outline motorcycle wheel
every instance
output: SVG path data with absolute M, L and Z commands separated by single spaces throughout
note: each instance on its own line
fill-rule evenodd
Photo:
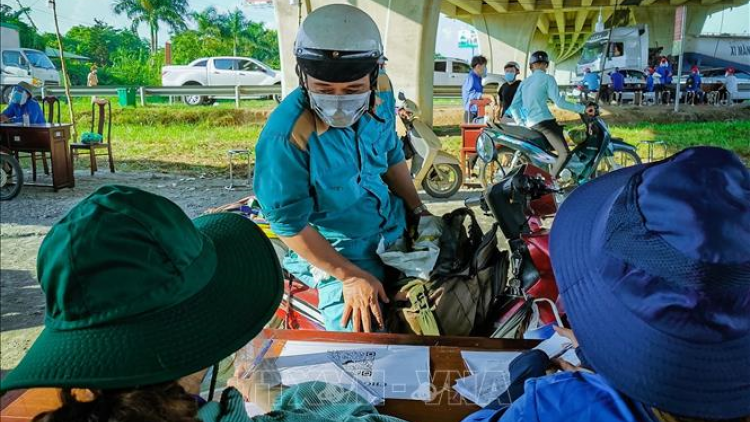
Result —
M 478 177 L 482 188 L 486 188 L 506 176 L 513 168 L 528 162 L 527 161 L 524 156 L 519 156 L 514 167 L 512 163 L 515 154 L 510 152 L 500 152 L 496 159 L 488 163 L 480 160 L 479 161 Z
M 598 177 L 610 172 L 623 168 L 641 164 L 643 162 L 636 152 L 629 150 L 619 150 L 614 152 L 613 156 L 608 157 L 600 163 L 598 169 L 597 167 L 596 176 Z
M 455 164 L 446 164 L 442 163 L 434 166 L 422 183 L 422 187 L 428 195 L 434 198 L 443 199 L 449 198 L 456 194 L 463 184 L 463 173 L 459 165 Z
M 23 185 L 23 172 L 17 160 L 13 157 L 3 153 L 0 157 L 0 200 L 8 200 L 12 199 L 18 195 Z

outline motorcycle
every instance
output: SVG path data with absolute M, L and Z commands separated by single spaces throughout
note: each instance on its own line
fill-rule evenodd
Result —
M 480 207 L 486 213 L 493 216 L 495 220 L 492 230 L 500 230 L 508 241 L 509 248 L 499 254 L 495 267 L 497 276 L 492 287 L 495 294 L 485 323 L 474 330 L 475 335 L 504 338 L 520 337 L 552 323 L 563 325 L 561 308 L 558 302 L 558 292 L 549 257 L 548 234 L 543 219 L 554 215 L 557 209 L 555 196 L 557 189 L 551 176 L 535 166 L 526 164 L 514 169 L 504 178 L 491 186 L 479 197 L 466 199 L 466 207 Z M 285 289 L 282 302 L 267 327 L 300 330 L 325 330 L 323 319 L 318 309 L 318 291 L 307 286 L 285 271 Z M 230 211 L 239 212 L 259 225 L 271 240 L 282 261 L 287 248 L 270 229 L 253 197 L 248 197 L 236 203 L 208 211 L 211 212 Z
M 16 197 L 21 191 L 23 184 L 23 172 L 18 161 L 16 159 L 9 151 L 4 148 L 0 152 L 0 200 L 10 200 Z
M 459 161 L 456 157 L 441 150 L 442 146 L 440 139 L 435 135 L 431 128 L 420 119 L 420 111 L 416 103 L 406 98 L 403 92 L 399 92 L 398 98 L 401 102 L 398 108 L 397 113 L 405 127 L 407 131 L 403 138 L 404 150 L 407 160 L 412 160 L 410 169 L 416 189 L 423 188 L 428 195 L 435 198 L 449 198 L 456 194 L 463 184 L 463 173 L 460 166 Z
M 480 330 L 494 338 L 506 338 L 521 337 L 529 331 L 554 323 L 562 326 L 564 313 L 558 303 L 558 291 L 549 256 L 549 231 L 544 225 L 544 219 L 553 216 L 557 209 L 556 195 L 558 191 L 552 176 L 532 164 L 524 164 L 513 169 L 502 179 L 488 187 L 481 196 L 466 199 L 466 207 L 480 207 L 486 214 L 495 217 L 494 230 L 499 229 L 508 241 L 509 250 L 502 252 L 496 268 L 499 276 L 493 291 L 499 292 L 493 300 L 492 312 L 487 319 L 489 325 Z
M 556 162 L 557 156 L 544 135 L 534 130 L 521 126 L 490 122 L 489 127 L 484 130 L 477 140 L 477 152 L 482 160 L 479 166 L 479 177 L 483 187 L 487 187 L 498 179 L 506 176 L 510 170 L 524 163 L 529 163 L 541 168 L 547 168 Z M 558 182 L 568 190 L 586 182 L 604 173 L 632 165 L 642 164 L 634 146 L 626 143 L 621 139 L 612 137 L 607 124 L 600 116 L 598 106 L 592 102 L 596 111 L 595 116 L 580 115 L 586 129 L 580 135 L 583 139 L 571 152 L 565 166 L 558 176 Z

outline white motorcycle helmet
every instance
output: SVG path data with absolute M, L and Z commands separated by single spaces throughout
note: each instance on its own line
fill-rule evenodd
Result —
M 361 97 L 365 94 L 359 94 L 360 98 L 344 99 L 342 95 L 337 99 L 307 92 L 311 108 L 332 126 L 342 127 L 356 120 L 366 111 L 377 118 L 374 114 L 379 62 L 384 53 L 380 33 L 373 19 L 359 8 L 345 4 L 332 4 L 316 9 L 307 16 L 300 27 L 294 46 L 294 52 L 297 62 L 301 88 L 306 91 L 306 76 L 333 83 L 342 83 L 355 81 L 369 75 L 371 90 L 368 98 Z M 338 101 L 339 112 L 347 106 L 345 101 L 359 102 L 364 99 L 369 107 L 358 107 L 354 116 L 349 112 L 347 117 L 342 117 L 340 126 L 331 115 L 336 112 L 327 113 L 322 102 L 327 101 L 328 107 Z

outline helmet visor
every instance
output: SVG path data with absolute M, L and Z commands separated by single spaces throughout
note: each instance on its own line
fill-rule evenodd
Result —
M 338 83 L 355 81 L 375 71 L 378 66 L 379 55 L 375 52 L 371 51 L 356 51 L 354 52 L 307 49 L 297 49 L 296 54 L 298 63 L 302 72 L 317 79 L 328 82 Z

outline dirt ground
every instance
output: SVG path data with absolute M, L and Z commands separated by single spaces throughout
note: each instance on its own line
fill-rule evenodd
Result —
M 165 196 L 175 202 L 191 217 L 199 216 L 208 208 L 229 203 L 251 194 L 251 189 L 240 185 L 233 190 L 227 190 L 228 179 L 207 179 L 152 173 L 111 173 L 99 172 L 92 178 L 87 171 L 76 172 L 76 187 L 55 192 L 47 188 L 25 187 L 19 196 L 13 200 L 0 203 L 0 375 L 16 366 L 39 333 L 44 320 L 44 296 L 36 280 L 36 257 L 39 246 L 52 225 L 61 218 L 77 203 L 101 186 L 108 184 L 119 184 L 133 186 Z M 437 215 L 461 206 L 466 197 L 479 194 L 475 189 L 461 192 L 449 201 L 435 201 L 428 197 L 422 198 Z M 489 225 L 489 220 L 483 217 L 482 222 L 486 229 Z M 31 175 L 26 175 L 28 181 Z

